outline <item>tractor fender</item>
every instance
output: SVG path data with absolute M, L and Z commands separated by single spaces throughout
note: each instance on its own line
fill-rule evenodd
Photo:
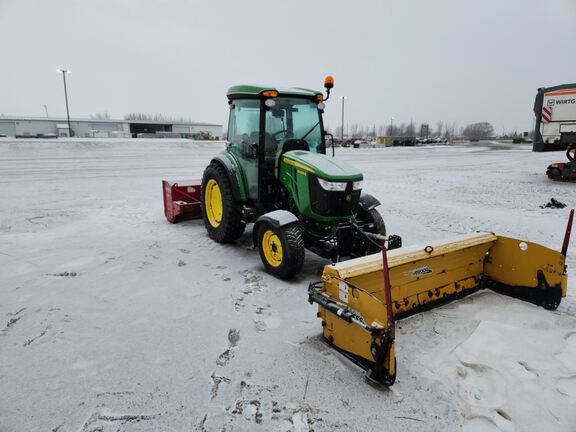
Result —
M 239 168 L 227 157 L 221 154 L 215 157 L 211 160 L 211 164 L 218 164 L 222 166 L 225 170 L 228 176 L 232 189 L 233 196 L 235 200 L 240 201 L 245 201 L 246 198 L 244 192 L 241 188 L 239 184 L 239 180 L 236 172 Z
M 275 227 L 280 227 L 288 225 L 294 223 L 298 222 L 298 218 L 294 214 L 289 211 L 285 210 L 276 210 L 265 214 L 259 217 L 256 221 L 254 225 L 252 233 L 254 247 L 258 247 L 258 231 L 262 223 L 269 223 Z
M 363 193 L 360 197 L 359 206 L 366 212 L 367 212 L 375 208 L 381 204 L 380 201 L 373 196 L 369 194 L 365 194 Z

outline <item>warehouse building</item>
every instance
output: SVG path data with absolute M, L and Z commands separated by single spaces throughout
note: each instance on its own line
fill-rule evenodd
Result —
M 88 119 L 70 119 L 70 124 L 73 136 L 78 137 L 116 138 L 129 137 L 158 137 L 181 138 L 194 138 L 199 135 L 220 138 L 223 130 L 222 125 L 205 123 L 189 122 L 150 121 L 136 120 L 110 120 Z M 71 135 L 66 118 L 54 118 L 10 117 L 0 116 L 0 136 L 13 137 L 45 138 L 58 137 L 67 137 Z

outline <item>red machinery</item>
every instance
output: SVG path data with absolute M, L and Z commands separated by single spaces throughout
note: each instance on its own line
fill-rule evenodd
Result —
M 576 144 L 572 144 L 568 146 L 566 154 L 569 160 L 567 163 L 557 163 L 551 164 L 548 168 L 546 173 L 549 178 L 553 180 L 559 181 L 570 182 L 576 182 Z
M 167 219 L 170 223 L 175 223 L 187 219 L 196 219 L 202 217 L 201 204 L 201 184 L 200 180 L 177 181 L 179 182 L 163 180 L 162 184 L 163 188 L 164 212 Z

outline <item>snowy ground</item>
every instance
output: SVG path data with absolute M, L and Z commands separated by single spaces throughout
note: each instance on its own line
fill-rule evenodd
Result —
M 309 254 L 301 277 L 288 284 L 263 273 L 258 253 L 250 247 L 250 229 L 236 245 L 221 246 L 208 239 L 200 220 L 170 226 L 162 213 L 161 178 L 195 178 L 223 144 L 157 140 L 0 141 L 0 432 L 31 431 L 314 431 L 576 431 L 576 240 L 569 259 L 569 295 L 555 313 L 487 291 L 400 322 L 397 331 L 398 380 L 389 391 L 367 385 L 361 372 L 323 344 L 315 307 L 307 304 L 307 284 L 318 279 L 324 261 Z M 379 197 L 389 230 L 402 235 L 407 245 L 477 230 L 488 230 L 560 248 L 568 210 L 543 210 L 538 207 L 554 197 L 576 208 L 576 185 L 549 182 L 543 173 L 548 163 L 565 159 L 562 153 L 534 154 L 525 146 L 479 146 L 370 149 L 343 149 L 337 153 L 365 172 L 365 190 Z

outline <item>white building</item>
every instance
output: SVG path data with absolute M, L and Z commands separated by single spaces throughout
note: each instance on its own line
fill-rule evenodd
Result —
M 221 137 L 223 133 L 222 125 L 192 122 L 188 123 L 178 122 L 167 122 L 131 120 L 70 119 L 70 124 L 74 137 L 136 137 L 140 134 L 158 134 L 158 136 L 171 137 L 182 137 L 187 138 L 203 132 L 208 133 L 213 137 Z M 6 117 L 0 115 L 0 136 L 15 137 L 65 137 L 70 136 L 67 119 L 63 118 Z

